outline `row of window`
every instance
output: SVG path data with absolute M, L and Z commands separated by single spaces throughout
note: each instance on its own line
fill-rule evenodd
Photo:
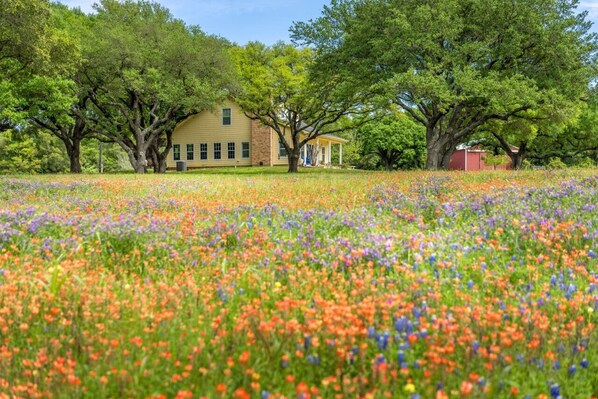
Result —
M 213 160 L 219 160 L 223 159 L 222 154 L 223 150 L 222 143 L 213 143 Z M 227 153 L 227 159 L 236 159 L 236 142 L 228 142 L 226 147 Z M 250 142 L 241 142 L 241 159 L 249 159 L 250 155 Z M 199 160 L 208 160 L 208 143 L 201 143 L 199 146 Z M 186 160 L 191 161 L 195 159 L 195 144 L 186 144 Z M 181 161 L 181 144 L 173 144 L 173 161 Z

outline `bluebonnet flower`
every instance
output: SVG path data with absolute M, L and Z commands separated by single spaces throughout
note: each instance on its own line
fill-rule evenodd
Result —
M 555 371 L 556 370 L 559 370 L 560 368 L 560 362 L 559 360 L 555 360 L 554 363 L 553 367 Z
M 560 395 L 560 388 L 558 384 L 555 383 L 550 386 L 550 393 L 551 397 L 555 398 L 555 399 L 559 397 Z
M 304 338 L 304 343 L 303 345 L 306 350 L 310 348 L 311 344 L 311 337 L 308 335 L 307 334 Z
M 395 321 L 395 330 L 398 332 L 404 332 L 406 327 L 406 319 L 403 317 L 399 318 Z
M 570 366 L 568 370 L 569 374 L 569 376 L 571 376 L 575 374 L 577 370 L 576 364 L 575 366 L 574 364 Z
M 400 364 L 404 362 L 405 362 L 406 358 L 405 353 L 403 351 L 399 351 L 397 355 L 398 363 Z
M 374 338 L 375 336 L 376 331 L 374 326 L 370 326 L 368 329 L 368 332 L 367 337 L 370 338 Z

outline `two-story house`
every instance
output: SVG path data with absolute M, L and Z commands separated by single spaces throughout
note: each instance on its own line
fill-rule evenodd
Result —
M 288 164 L 285 148 L 279 141 L 278 134 L 270 128 L 248 118 L 234 102 L 229 100 L 224 105 L 213 112 L 205 111 L 190 117 L 183 121 L 176 127 L 172 137 L 173 141 L 173 146 L 167 161 L 167 168 L 175 168 L 178 162 L 185 162 L 187 168 L 233 166 L 265 166 L 284 165 Z M 342 146 L 347 140 L 331 135 L 323 135 L 311 141 L 301 149 L 301 165 L 331 165 L 332 146 L 339 145 L 339 164 L 342 164 Z

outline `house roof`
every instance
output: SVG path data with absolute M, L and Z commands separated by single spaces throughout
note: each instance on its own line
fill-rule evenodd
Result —
M 330 140 L 332 141 L 336 141 L 340 143 L 345 143 L 349 142 L 349 140 L 330 134 L 325 134 L 320 136 L 319 136 Z
M 460 151 L 467 150 L 467 152 L 485 152 L 487 151 L 478 144 L 471 146 L 470 146 L 466 144 L 461 144 L 456 147 L 456 151 Z M 509 146 L 512 152 L 518 152 L 519 148 L 515 146 L 511 145 Z
M 340 143 L 346 143 L 350 141 L 348 140 L 335 135 L 329 134 L 323 134 L 318 136 L 319 137 L 325 138 L 332 141 L 336 141 Z M 313 132 L 313 128 L 304 126 L 300 129 L 302 130 L 311 133 Z

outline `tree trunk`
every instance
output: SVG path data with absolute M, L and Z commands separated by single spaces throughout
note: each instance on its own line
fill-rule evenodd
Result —
M 147 154 L 147 158 L 151 160 L 151 164 L 155 173 L 158 173 L 159 167 L 159 157 L 156 150 L 153 145 L 148 149 Z
M 385 161 L 385 167 L 386 171 L 391 172 L 393 171 L 393 164 L 392 160 L 387 158 Z
M 520 142 L 519 147 L 517 152 L 513 151 L 511 147 L 504 137 L 498 134 L 493 132 L 494 137 L 497 139 L 501 147 L 509 157 L 511 160 L 511 165 L 512 169 L 517 170 L 521 168 L 524 159 L 527 153 L 528 147 L 528 141 L 524 141 Z
M 451 145 L 449 146 L 444 148 L 443 155 L 442 153 L 441 167 L 444 171 L 449 169 L 450 160 L 454 151 L 455 146 Z
M 78 174 L 82 172 L 80 160 L 80 140 L 76 139 L 73 139 L 71 145 L 70 149 L 68 150 L 68 154 L 70 162 L 70 173 L 74 174 Z
M 506 154 L 510 157 L 511 161 L 511 165 L 512 169 L 517 170 L 521 169 L 523 160 L 524 160 L 527 150 L 526 146 L 524 145 L 520 147 L 518 152 L 515 152 L 511 151 Z
M 426 170 L 439 170 L 442 166 L 442 144 L 440 134 L 437 129 L 433 126 L 426 126 L 426 147 L 427 151 Z
M 160 145 L 159 147 L 160 140 L 158 137 L 155 142 L 158 143 L 155 148 L 157 158 L 157 162 L 154 166 L 154 173 L 166 173 L 167 169 L 167 158 L 170 151 L 172 147 L 172 135 L 173 131 L 166 132 L 166 142 L 162 151 L 160 151 Z
M 56 134 L 54 130 L 50 130 L 54 135 L 60 138 L 64 145 L 70 162 L 70 173 L 77 174 L 82 172 L 80 161 L 80 139 L 72 139 L 67 135 L 60 134 Z
M 427 154 L 426 169 L 431 170 L 448 169 L 450 162 L 450 160 L 455 148 L 455 144 L 446 138 L 438 137 L 434 140 L 427 140 Z
M 300 156 L 300 148 L 294 147 L 288 155 L 288 173 L 298 173 L 298 167 Z
M 427 151 L 426 170 L 439 170 L 442 166 L 442 157 L 441 148 L 438 146 L 427 144 Z
M 393 171 L 394 164 L 396 160 L 397 160 L 399 155 L 398 151 L 390 150 L 378 149 L 377 152 L 378 155 L 384 164 L 385 170 L 390 172 Z
M 158 173 L 162 174 L 166 173 L 167 169 L 167 165 L 165 157 L 158 156 L 157 163 L 158 164 L 154 164 L 154 173 Z
M 139 149 L 138 148 L 135 155 L 134 153 L 134 158 L 131 162 L 133 168 L 137 174 L 145 174 L 147 171 L 147 166 L 148 164 L 145 151 L 139 151 Z
M 139 174 L 143 174 L 147 172 L 148 163 L 146 154 L 148 149 L 146 146 L 146 141 L 143 133 L 136 133 L 135 136 L 136 136 L 135 157 L 135 161 L 136 161 L 134 165 L 132 165 L 135 170 L 135 172 Z

